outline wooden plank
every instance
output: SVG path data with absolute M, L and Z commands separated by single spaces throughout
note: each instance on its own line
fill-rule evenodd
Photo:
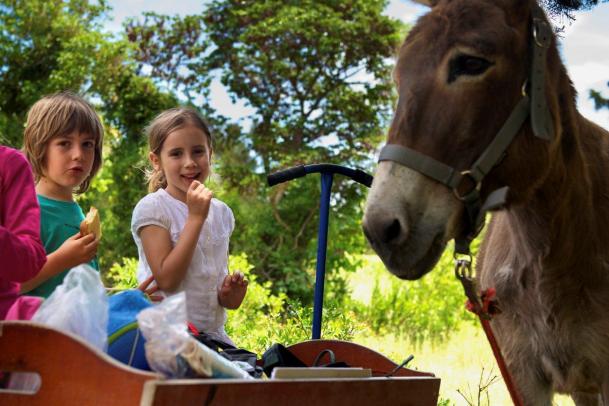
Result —
M 230 406 L 267 405 L 279 406 L 348 405 L 352 406 L 387 405 L 422 406 L 437 406 L 440 379 L 431 377 L 400 377 L 396 378 L 293 380 L 240 381 L 232 380 L 190 380 L 150 381 L 146 383 L 141 406 L 167 406 L 197 404 Z
M 38 372 L 43 380 L 38 393 L 31 395 L 4 391 L 0 391 L 0 402 L 3 406 L 16 405 L 54 405 L 71 404 L 120 405 L 137 405 L 140 401 L 144 383 L 149 380 L 159 379 L 159 375 L 131 368 L 115 360 L 104 353 L 92 347 L 77 336 L 61 332 L 43 325 L 30 322 L 0 322 L 0 371 Z

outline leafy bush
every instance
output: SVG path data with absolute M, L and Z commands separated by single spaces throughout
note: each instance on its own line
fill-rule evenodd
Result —
M 291 300 L 283 293 L 272 294 L 270 282 L 259 283 L 257 277 L 253 271 L 254 266 L 249 263 L 245 254 L 230 256 L 230 269 L 244 272 L 249 281 L 248 292 L 242 305 L 238 310 L 230 311 L 226 328 L 229 335 L 239 346 L 261 354 L 274 343 L 289 345 L 310 339 L 312 320 L 312 307 L 304 307 L 299 301 Z M 325 304 L 322 325 L 322 335 L 337 339 L 350 340 L 358 326 L 354 321 L 353 315 L 340 309 L 337 303 L 332 300 Z
M 120 290 L 135 288 L 139 285 L 138 284 L 136 273 L 138 262 L 138 258 L 122 258 L 122 260 L 113 264 L 111 268 L 103 275 L 105 283 L 115 289 Z
M 396 336 L 404 336 L 415 342 L 426 340 L 440 341 L 444 339 L 465 319 L 474 321 L 474 317 L 464 310 L 465 298 L 462 287 L 454 275 L 454 267 L 452 249 L 448 248 L 433 271 L 417 281 L 402 281 L 388 273 L 377 257 L 369 257 L 365 268 L 357 278 L 365 278 L 372 287 L 372 294 L 367 298 L 352 301 L 353 309 L 359 317 L 367 322 L 374 334 L 384 335 L 390 333 Z

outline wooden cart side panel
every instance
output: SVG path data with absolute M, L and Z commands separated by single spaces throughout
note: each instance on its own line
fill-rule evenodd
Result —
M 343 405 L 355 406 L 384 405 L 423 406 L 437 406 L 440 379 L 428 377 L 403 377 L 395 378 L 340 379 L 298 380 L 270 380 L 261 382 L 193 380 L 185 381 L 151 381 L 146 383 L 141 406 L 167 406 L 199 404 L 228 406 L 267 405 L 277 406 L 286 405 L 292 406 Z
M 33 395 L 0 392 L 0 405 L 56 405 L 65 404 L 134 405 L 139 404 L 145 381 L 153 379 L 159 379 L 159 375 L 138 370 L 122 364 L 91 346 L 75 335 L 67 334 L 40 324 L 29 322 L 0 322 L 0 371 L 32 371 L 40 374 L 42 382 L 39 391 Z
M 384 376 L 396 368 L 397 364 L 381 354 L 364 346 L 351 342 L 336 340 L 311 340 L 295 344 L 287 348 L 307 365 L 313 365 L 315 359 L 323 350 L 328 349 L 332 350 L 336 357 L 336 361 L 343 361 L 353 367 L 362 367 L 372 369 L 373 376 Z M 418 371 L 405 368 L 401 368 L 392 376 L 423 376 L 434 377 L 432 373 Z M 321 362 L 328 362 L 328 357 L 325 355 Z

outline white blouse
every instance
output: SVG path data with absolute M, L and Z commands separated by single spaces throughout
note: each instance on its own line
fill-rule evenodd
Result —
M 188 320 L 196 326 L 198 330 L 209 334 L 214 338 L 235 345 L 224 330 L 226 311 L 218 302 L 218 290 L 228 272 L 228 257 L 229 239 L 234 227 L 234 217 L 230 208 L 218 199 L 213 198 L 196 247 L 185 277 L 176 293 L 185 290 Z M 152 275 L 139 234 L 141 228 L 148 225 L 156 225 L 169 231 L 174 247 L 185 225 L 188 213 L 187 204 L 169 195 L 163 188 L 141 199 L 135 207 L 132 217 L 131 231 L 138 249 L 139 258 L 137 278 L 140 283 Z

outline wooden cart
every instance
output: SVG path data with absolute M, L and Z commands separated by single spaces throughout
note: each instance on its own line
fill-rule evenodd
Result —
M 288 348 L 308 365 L 312 365 L 316 355 L 325 349 L 333 350 L 337 359 L 349 364 L 372 369 L 373 378 L 274 380 L 215 380 L 209 379 L 165 380 L 156 374 L 133 369 L 118 362 L 87 344 L 78 337 L 33 322 L 0 322 L 0 371 L 38 372 L 42 381 L 39 389 L 34 395 L 0 389 L 0 405 L 179 405 L 183 404 L 228 405 L 307 405 L 393 405 L 436 406 L 441 381 L 432 374 L 401 368 L 391 377 L 384 377 L 397 366 L 384 356 L 365 347 L 349 342 L 329 340 L 305 341 Z

